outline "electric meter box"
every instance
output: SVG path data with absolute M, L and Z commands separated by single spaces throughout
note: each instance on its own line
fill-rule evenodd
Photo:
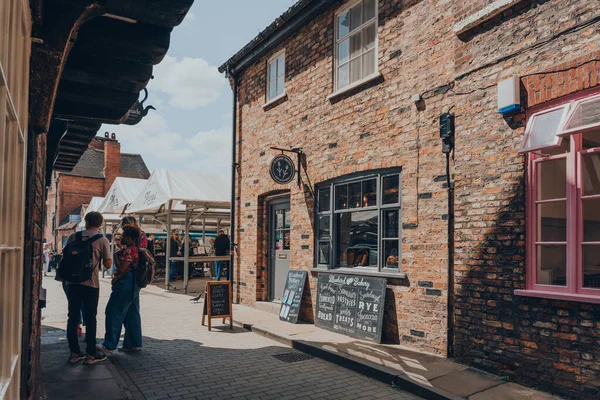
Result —
M 520 99 L 520 79 L 517 77 L 512 77 L 498 83 L 497 87 L 498 91 L 498 113 L 505 115 L 521 110 Z

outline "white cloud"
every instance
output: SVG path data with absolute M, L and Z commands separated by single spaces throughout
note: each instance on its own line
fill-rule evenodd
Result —
M 218 174 L 228 179 L 231 163 L 231 127 L 225 126 L 218 129 L 189 133 L 172 132 L 169 127 L 166 120 L 158 112 L 151 112 L 136 126 L 105 126 L 101 128 L 100 132 L 108 131 L 117 133 L 117 138 L 121 144 L 121 152 L 141 154 L 149 169 L 160 168 L 185 169 Z
M 184 21 L 186 20 L 190 21 L 194 21 L 196 18 L 195 13 L 194 13 L 191 11 L 189 11 L 186 15 L 184 19 Z
M 194 159 L 191 163 L 190 168 L 218 174 L 226 176 L 230 173 L 231 163 L 231 127 L 224 126 L 218 129 L 198 132 L 190 138 L 186 138 L 186 142 L 192 150 L 194 154 Z
M 215 102 L 226 87 L 226 80 L 218 71 L 216 66 L 209 65 L 208 62 L 200 58 L 193 58 L 185 57 L 179 60 L 171 56 L 165 56 L 164 60 L 156 66 L 153 73 L 155 78 L 150 83 L 149 88 L 166 94 L 169 98 L 168 103 L 175 108 L 188 110 L 203 107 Z

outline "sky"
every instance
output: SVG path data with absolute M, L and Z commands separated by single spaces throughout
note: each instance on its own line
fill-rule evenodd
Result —
M 217 68 L 245 45 L 274 20 L 292 5 L 297 0 L 228 0 L 225 8 L 222 2 L 196 0 L 182 23 L 172 31 L 169 51 L 162 62 L 153 69 L 154 78 L 148 85 L 149 96 L 144 105 L 153 105 L 158 110 L 152 111 L 136 126 L 116 125 L 103 125 L 98 134 L 102 137 L 106 131 L 116 133 L 123 153 L 141 153 L 150 171 L 156 168 L 185 169 L 219 174 L 226 178 L 230 176 L 231 156 L 231 128 L 232 94 L 230 87 L 224 76 L 218 72 Z

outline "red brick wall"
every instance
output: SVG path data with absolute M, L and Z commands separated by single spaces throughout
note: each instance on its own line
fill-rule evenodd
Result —
M 268 174 L 269 157 L 275 154 L 269 146 L 289 147 L 300 146 L 306 154 L 306 166 L 309 179 L 313 184 L 354 172 L 401 166 L 403 170 L 403 219 L 402 268 L 408 279 L 389 279 L 386 307 L 386 340 L 403 344 L 415 349 L 442 355 L 446 353 L 447 251 L 446 190 L 444 186 L 445 158 L 441 152 L 437 120 L 449 103 L 443 98 L 434 98 L 420 115 L 411 100 L 411 95 L 428 90 L 432 82 L 445 82 L 453 77 L 451 54 L 443 50 L 452 46 L 452 9 L 439 6 L 433 14 L 429 2 L 418 1 L 404 2 L 381 0 L 379 11 L 379 69 L 384 79 L 357 94 L 330 103 L 326 98 L 332 91 L 333 14 L 337 8 L 329 10 L 286 42 L 286 101 L 267 110 L 263 110 L 265 87 L 265 64 L 270 54 L 247 70 L 241 78 L 239 119 L 240 161 L 237 210 L 240 271 L 236 271 L 240 302 L 250 304 L 266 299 L 267 274 L 265 229 L 268 225 L 264 197 L 276 190 L 289 190 L 291 203 L 291 268 L 308 270 L 313 269 L 313 199 L 305 188 L 298 188 L 295 182 L 286 186 L 275 186 Z M 310 290 L 306 294 L 302 313 L 305 319 L 312 320 L 312 299 L 316 298 L 316 273 L 310 272 Z
M 43 227 L 45 207 L 45 185 L 46 135 L 36 135 L 30 132 L 28 138 L 27 161 L 25 229 L 24 236 L 25 240 L 24 257 L 23 292 L 23 318 L 21 368 L 21 398 L 34 400 L 41 398 L 40 383 L 41 310 L 39 306 L 40 291 L 42 286 L 42 250 Z
M 105 180 L 102 178 L 92 178 L 64 175 L 60 174 L 59 188 L 58 223 L 68 216 L 68 215 L 83 203 L 89 203 L 92 197 L 97 196 L 103 197 L 105 193 Z
M 503 14 L 456 44 L 456 75 L 468 73 L 456 83 L 453 95 L 455 104 L 457 137 L 454 169 L 456 185 L 455 256 L 455 281 L 456 357 L 460 360 L 525 384 L 578 399 L 598 398 L 600 394 L 600 362 L 597 356 L 600 350 L 600 305 L 530 298 L 515 296 L 512 291 L 525 288 L 525 158 L 517 153 L 524 129 L 525 114 L 504 118 L 496 113 L 496 82 L 510 76 L 521 76 L 523 106 L 531 107 L 598 84 L 598 63 L 593 62 L 577 66 L 598 56 L 600 34 L 595 26 L 566 34 L 547 44 L 526 49 L 534 43 L 597 14 L 597 6 L 587 1 L 542 1 L 534 8 L 527 8 L 518 13 Z M 545 73 L 572 67 L 567 72 Z M 498 63 L 489 63 L 501 57 L 509 57 Z M 567 15 L 576 16 L 575 20 L 567 19 Z M 524 49 L 523 54 L 510 54 Z

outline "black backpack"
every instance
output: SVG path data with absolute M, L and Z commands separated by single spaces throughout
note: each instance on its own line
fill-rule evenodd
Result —
M 140 288 L 144 288 L 153 281 L 154 277 L 154 271 L 155 261 L 151 254 L 147 249 L 143 248 L 138 248 L 139 259 L 138 263 L 134 266 L 134 270 L 135 278 L 137 283 Z
M 98 234 L 92 237 L 87 240 L 83 240 L 82 232 L 77 232 L 74 241 L 67 244 L 63 250 L 62 258 L 58 264 L 57 275 L 62 281 L 73 283 L 79 283 L 84 282 L 92 278 L 92 275 L 95 268 L 93 264 L 93 250 L 92 243 L 104 236 L 102 234 Z

